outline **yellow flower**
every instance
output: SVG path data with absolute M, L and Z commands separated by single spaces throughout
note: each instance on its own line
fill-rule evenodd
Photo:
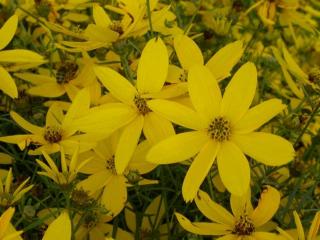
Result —
M 320 226 L 320 211 L 317 212 L 310 226 L 309 231 L 307 237 L 305 237 L 305 233 L 300 219 L 299 216 L 296 211 L 293 212 L 295 223 L 297 228 L 295 232 L 294 230 L 285 231 L 278 227 L 278 230 L 281 236 L 283 236 L 284 237 L 280 239 L 287 240 L 318 240 L 320 239 L 320 235 L 318 235 L 319 230 Z
M 0 206 L 4 206 L 5 207 L 14 205 L 14 204 L 22 198 L 24 194 L 28 192 L 33 186 L 33 185 L 26 187 L 25 186 L 29 180 L 31 178 L 28 178 L 17 187 L 18 188 L 13 189 L 11 188 L 13 179 L 11 167 L 6 177 L 6 179 L 4 183 L 3 183 L 1 177 L 0 180 Z
M 59 238 L 59 240 L 71 240 L 71 230 L 72 230 L 70 217 L 69 216 L 67 212 L 62 212 L 48 227 L 43 236 L 42 240 L 53 240 Z
M 271 240 L 275 240 L 279 238 L 275 233 L 264 232 L 263 225 L 269 222 L 278 209 L 280 202 L 280 194 L 277 190 L 270 186 L 266 186 L 262 191 L 258 205 L 254 210 L 251 204 L 251 198 L 250 191 L 241 197 L 236 196 L 232 194 L 230 200 L 231 209 L 233 214 L 229 213 L 226 209 L 211 200 L 208 194 L 200 190 L 195 200 L 195 202 L 200 211 L 213 222 L 190 222 L 187 218 L 176 212 L 176 217 L 183 228 L 190 232 L 201 235 L 216 236 L 224 236 L 216 239 L 223 240 L 248 240 L 246 239 L 259 240 L 266 239 Z
M 13 207 L 9 208 L 0 216 L 0 240 L 21 240 L 23 239 L 19 236 L 22 234 L 22 231 L 16 231 L 15 229 L 10 222 L 12 217 L 13 217 L 15 210 Z
M 18 49 L 10 50 L 3 50 L 10 42 L 14 36 L 18 25 L 18 15 L 14 15 L 8 19 L 5 23 L 0 30 L 0 75 L 1 79 L 0 84 L 0 90 L 1 90 L 12 98 L 18 98 L 18 91 L 16 85 L 14 81 L 8 72 L 5 68 L 7 64 L 17 63 L 24 64 L 28 64 L 39 65 L 45 62 L 42 56 L 38 54 L 28 50 L 16 50 Z
M 280 42 L 281 51 L 274 47 L 272 49 L 274 55 L 280 66 L 283 73 L 284 78 L 287 82 L 288 86 L 292 92 L 297 98 L 302 99 L 305 97 L 302 86 L 311 86 L 315 89 L 320 90 L 320 70 L 318 66 L 310 69 L 308 74 L 302 70 L 289 52 L 284 43 Z M 294 76 L 297 81 L 294 81 L 292 76 Z
M 138 217 L 134 209 L 131 204 L 128 204 L 127 208 L 124 209 L 126 223 L 128 227 L 132 233 L 132 236 L 138 236 L 142 239 L 158 239 L 163 240 L 168 239 L 168 227 L 171 224 L 169 223 L 160 224 L 163 218 L 166 211 L 164 201 L 160 196 L 155 197 L 147 207 L 143 213 L 142 219 L 139 226 L 137 221 Z
M 222 182 L 230 192 L 236 195 L 242 195 L 248 190 L 250 179 L 250 168 L 244 153 L 250 156 L 254 159 L 267 165 L 274 166 L 285 164 L 292 160 L 294 156 L 294 150 L 292 144 L 286 140 L 273 134 L 254 131 L 284 109 L 284 105 L 278 99 L 271 99 L 249 109 L 255 94 L 257 83 L 257 73 L 254 63 L 246 63 L 237 71 L 229 83 L 222 98 L 218 84 L 209 70 L 204 66 L 198 65 L 193 67 L 189 70 L 188 81 L 189 94 L 195 111 L 178 103 L 165 100 L 153 100 L 148 102 L 148 106 L 155 112 L 161 114 L 175 123 L 195 131 L 177 134 L 156 144 L 147 155 L 147 160 L 154 163 L 168 164 L 182 161 L 192 157 L 198 153 L 187 173 L 183 183 L 182 190 L 183 196 L 186 201 L 191 201 L 195 196 L 201 184 L 211 168 L 216 158 L 219 172 Z
M 108 104 L 101 106 L 81 119 L 74 122 L 75 126 L 79 127 L 79 130 L 88 133 L 101 134 L 105 133 L 105 138 L 119 128 L 124 126 L 115 155 L 115 167 L 119 175 L 122 174 L 126 167 L 136 147 L 141 135 L 142 131 L 151 144 L 174 134 L 174 129 L 171 122 L 149 109 L 147 102 L 153 98 L 157 98 L 157 94 L 159 94 L 163 87 L 166 79 L 168 68 L 168 55 L 166 47 L 161 38 L 156 39 L 151 39 L 144 48 L 138 65 L 136 87 L 121 75 L 110 68 L 99 66 L 95 67 L 95 73 L 101 82 L 120 103 Z
M 55 76 L 49 76 L 50 73 L 48 69 L 48 74 L 19 73 L 17 73 L 14 75 L 34 85 L 30 87 L 27 91 L 28 94 L 36 96 L 49 97 L 59 97 L 67 93 L 68 96 L 72 101 L 81 88 L 82 88 L 98 82 L 97 81 L 93 71 L 93 62 L 87 54 L 84 54 L 84 57 L 78 62 L 70 61 L 66 61 L 57 63 L 57 67 L 55 71 Z
M 101 6 L 97 4 L 93 4 L 93 17 L 95 24 L 89 24 L 87 28 L 83 32 L 82 37 L 88 40 L 84 42 L 61 41 L 61 44 L 70 48 L 71 51 L 87 51 L 107 46 L 111 43 L 121 39 L 143 36 L 149 29 L 149 20 L 147 11 L 146 0 L 129 1 L 117 0 L 117 6 L 108 5 L 104 6 L 109 10 L 120 15 L 120 20 L 112 20 Z M 150 1 L 151 22 L 153 31 L 162 33 L 168 35 L 182 33 L 182 30 L 177 27 L 175 22 L 171 27 L 166 27 L 166 22 L 174 22 L 176 16 L 171 12 L 169 10 L 170 6 L 166 6 L 159 10 L 155 10 L 158 4 L 157 1 Z
M 102 191 L 101 202 L 105 207 L 109 211 L 114 215 L 116 215 L 124 208 L 127 198 L 127 187 L 131 185 L 137 184 L 141 185 L 158 183 L 157 181 L 144 179 L 139 175 L 149 172 L 154 169 L 156 165 L 145 162 L 145 156 L 150 147 L 148 143 L 145 141 L 139 144 L 134 150 L 133 156 L 128 165 L 122 174 L 117 174 L 115 167 L 115 158 L 116 148 L 118 150 L 121 138 L 117 132 L 108 139 L 99 142 L 93 150 L 82 155 L 84 159 L 91 158 L 93 159 L 79 171 L 90 175 L 88 178 L 82 181 L 77 185 L 77 189 L 82 189 L 88 192 L 90 196 L 95 196 L 97 192 Z
M 43 151 L 42 154 L 45 158 L 48 164 L 48 165 L 43 162 L 39 160 L 36 160 L 43 170 L 43 171 L 38 172 L 39 175 L 47 176 L 48 177 L 58 184 L 64 186 L 68 185 L 73 182 L 81 168 L 91 160 L 90 158 L 87 159 L 81 162 L 81 164 L 78 164 L 78 149 L 74 152 L 69 164 L 67 163 L 65 154 L 63 149 L 61 146 L 61 161 L 61 170 L 63 171 L 60 171 L 55 163 L 52 159 L 47 153 Z
M 78 129 L 74 128 L 73 123 L 73 119 L 79 114 L 83 114 L 88 111 L 90 104 L 90 99 L 88 91 L 84 90 L 80 91 L 69 108 L 66 114 L 64 116 L 62 109 L 57 105 L 53 104 L 49 109 L 46 116 L 46 124 L 44 127 L 40 127 L 28 122 L 15 112 L 11 111 L 10 114 L 14 121 L 24 129 L 32 134 L 25 134 L 1 137 L 0 136 L 0 141 L 17 144 L 22 150 L 29 146 L 29 155 L 40 155 L 41 151 L 45 151 L 49 154 L 60 151 L 61 145 L 68 155 L 70 153 L 72 154 L 79 145 L 80 147 L 80 152 L 90 150 L 95 144 L 95 138 L 86 134 L 77 134 Z

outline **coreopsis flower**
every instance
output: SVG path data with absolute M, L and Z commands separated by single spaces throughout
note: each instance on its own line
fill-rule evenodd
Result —
M 7 175 L 4 183 L 3 184 L 1 177 L 0 180 L 0 206 L 4 206 L 5 207 L 14 205 L 14 204 L 22 198 L 24 194 L 30 191 L 33 186 L 34 185 L 32 185 L 25 187 L 28 182 L 30 178 L 28 178 L 17 187 L 18 188 L 13 189 L 12 187 L 13 177 L 12 173 L 12 169 L 10 168 Z
M 67 212 L 63 212 L 51 223 L 50 224 L 45 232 L 43 237 L 42 240 L 50 240 L 57 239 L 57 237 L 62 240 L 71 240 L 72 233 L 72 229 L 71 222 L 69 215 Z
M 102 47 L 108 46 L 111 43 L 126 38 L 143 36 L 149 29 L 149 19 L 147 10 L 146 1 L 142 0 L 132 1 L 128 1 L 118 0 L 116 6 L 108 5 L 104 6 L 109 10 L 120 15 L 120 20 L 112 20 L 102 7 L 97 4 L 93 4 L 93 16 L 95 24 L 89 24 L 87 28 L 84 30 L 82 35 L 87 41 L 82 42 L 62 41 L 61 44 L 68 47 L 73 51 L 87 51 Z M 152 25 L 153 31 L 162 33 L 168 35 L 182 33 L 182 30 L 178 28 L 174 22 L 176 17 L 173 13 L 169 11 L 170 6 L 166 6 L 159 10 L 155 10 L 158 4 L 157 1 L 150 3 L 150 14 L 151 12 L 150 20 Z M 168 27 L 166 26 L 166 22 L 173 22 L 172 26 Z
M 77 189 L 82 189 L 88 192 L 89 196 L 94 196 L 97 192 L 102 191 L 101 202 L 109 212 L 116 216 L 124 207 L 127 199 L 127 187 L 137 184 L 142 185 L 158 183 L 156 182 L 158 181 L 143 179 L 140 174 L 144 174 L 154 169 L 156 165 L 145 162 L 145 156 L 150 147 L 148 143 L 145 141 L 139 144 L 135 149 L 132 157 L 122 174 L 118 174 L 115 167 L 115 155 L 121 140 L 118 133 L 115 133 L 109 138 L 98 143 L 96 147 L 94 147 L 92 151 L 82 154 L 85 159 L 89 157 L 93 159 L 79 171 L 90 175 L 88 178 L 82 181 L 77 185 Z
M 127 208 L 124 209 L 126 223 L 128 227 L 132 233 L 132 236 L 140 236 L 140 239 L 158 239 L 163 240 L 168 239 L 168 223 L 160 224 L 163 218 L 166 211 L 164 201 L 160 196 L 156 196 L 147 207 L 143 213 L 142 219 L 139 226 L 138 221 L 138 217 L 134 209 L 131 204 L 128 204 Z
M 320 227 L 320 211 L 318 211 L 315 215 L 308 232 L 307 237 L 306 236 L 300 219 L 299 216 L 295 210 L 293 213 L 294 217 L 294 219 L 297 229 L 295 230 L 291 230 L 285 231 L 278 227 L 279 228 L 277 228 L 281 236 L 283 236 L 282 240 L 318 240 L 320 239 L 320 235 L 318 235 L 318 234 Z
M 42 154 L 46 160 L 48 164 L 46 164 L 40 160 L 36 160 L 42 169 L 43 170 L 37 173 L 40 175 L 46 176 L 50 178 L 56 183 L 62 186 L 64 186 L 68 185 L 74 181 L 78 173 L 84 165 L 88 163 L 91 159 L 89 158 L 83 161 L 79 164 L 78 163 L 78 149 L 74 152 L 69 163 L 66 161 L 66 157 L 63 149 L 62 146 L 60 150 L 61 154 L 61 159 L 60 157 L 61 165 L 61 172 L 58 167 L 53 160 L 46 152 L 42 151 Z
M 14 158 L 9 155 L 1 152 L 0 153 L 0 164 L 4 165 L 8 165 L 12 164 L 13 159 Z M 8 171 L 4 169 L 0 169 L 0 178 L 4 179 L 7 176 L 8 172 Z
M 217 236 L 222 236 L 216 239 L 223 240 L 227 239 L 230 240 L 247 240 L 245 239 L 260 240 L 264 239 L 273 240 L 279 239 L 276 233 L 264 232 L 263 225 L 269 222 L 278 209 L 280 202 L 280 194 L 277 190 L 270 186 L 266 186 L 262 191 L 257 207 L 254 210 L 251 201 L 251 197 L 250 190 L 241 197 L 231 194 L 230 202 L 232 213 L 228 212 L 225 208 L 221 206 L 212 200 L 206 192 L 199 191 L 195 199 L 195 202 L 198 208 L 206 217 L 213 222 L 191 222 L 184 216 L 178 213 L 175 214 L 181 226 L 188 231 L 198 235 Z
M 12 98 L 18 98 L 18 92 L 17 87 L 14 80 L 6 69 L 8 64 L 27 64 L 32 67 L 39 65 L 45 62 L 42 56 L 34 52 L 27 50 L 13 49 L 15 50 L 3 50 L 11 41 L 13 38 L 17 29 L 18 23 L 18 15 L 13 15 L 7 20 L 0 30 L 0 75 L 1 79 L 0 84 L 0 90 L 1 90 Z M 23 68 L 28 68 L 28 66 L 24 66 Z
M 187 82 L 187 74 L 190 68 L 194 65 L 198 64 L 203 65 L 204 63 L 204 59 L 201 50 L 197 45 L 192 39 L 185 35 L 177 35 L 174 39 L 174 47 L 179 61 L 182 68 L 180 68 L 174 65 L 170 65 L 169 68 L 168 78 L 167 81 L 172 83 L 181 82 Z M 243 47 L 241 41 L 236 41 L 225 46 L 218 51 L 209 59 L 205 65 L 209 68 L 212 73 L 217 81 L 220 81 L 230 76 L 230 72 L 234 66 L 240 59 L 243 53 Z
M 18 114 L 11 110 L 10 115 L 15 122 L 24 129 L 31 133 L 29 134 L 21 134 L 17 135 L 0 137 L 0 141 L 17 144 L 21 150 L 29 147 L 28 153 L 31 155 L 40 155 L 42 150 L 49 154 L 57 152 L 63 147 L 67 154 L 74 152 L 77 147 L 80 147 L 80 152 L 86 151 L 92 148 L 95 144 L 96 138 L 87 134 L 77 134 L 78 129 L 74 128 L 72 121 L 74 117 L 87 111 L 88 111 L 90 104 L 90 97 L 88 91 L 84 90 L 80 91 L 69 108 L 66 114 L 64 116 L 62 109 L 57 105 L 52 105 L 49 109 L 46 116 L 46 123 L 44 127 L 40 127 L 28 122 Z
M 290 89 L 298 99 L 303 99 L 305 95 L 303 91 L 303 86 L 310 86 L 318 91 L 320 88 L 320 70 L 319 66 L 315 66 L 310 68 L 309 72 L 307 73 L 301 69 L 301 68 L 289 52 L 284 43 L 281 43 L 281 51 L 274 47 L 272 49 L 274 55 L 280 66 L 283 73 L 284 78 L 286 81 Z M 295 82 L 293 79 L 293 75 L 296 80 Z
M 10 222 L 14 214 L 15 210 L 13 207 L 9 208 L 0 216 L 0 240 L 21 240 L 23 239 L 19 236 L 22 234 L 22 231 L 16 231 L 16 230 L 12 224 Z
M 82 88 L 87 87 L 97 82 L 96 78 L 93 71 L 94 64 L 92 60 L 85 52 L 83 58 L 78 61 L 64 61 L 57 63 L 57 67 L 54 72 L 54 76 L 50 76 L 51 73 L 45 74 L 21 73 L 16 73 L 15 76 L 28 82 L 33 85 L 26 92 L 31 95 L 37 96 L 48 97 L 59 97 L 67 93 L 68 97 L 72 100 L 80 90 Z
M 277 99 L 271 99 L 249 109 L 255 94 L 257 83 L 257 74 L 255 64 L 248 62 L 239 69 L 232 78 L 222 96 L 217 82 L 209 70 L 204 66 L 198 65 L 189 69 L 188 82 L 189 93 L 194 110 L 178 103 L 166 100 L 153 100 L 148 102 L 148 107 L 175 123 L 194 131 L 177 134 L 161 141 L 153 146 L 147 156 L 147 161 L 159 164 L 167 164 L 179 162 L 192 157 L 197 154 L 185 177 L 182 188 L 183 197 L 187 201 L 191 201 L 195 196 L 199 188 L 217 158 L 219 174 L 224 185 L 231 193 L 240 196 L 248 190 L 250 179 L 250 168 L 245 154 L 262 163 L 272 166 L 284 165 L 294 158 L 294 150 L 292 144 L 283 138 L 269 133 L 254 131 L 283 110 L 285 106 Z
M 157 94 L 161 93 L 163 87 L 166 79 L 168 68 L 168 55 L 166 47 L 161 38 L 153 39 L 149 40 L 143 51 L 138 65 L 136 86 L 133 86 L 130 82 L 117 72 L 110 68 L 99 66 L 95 67 L 95 72 L 98 78 L 114 97 L 122 103 L 107 104 L 99 109 L 78 120 L 74 123 L 81 131 L 89 133 L 101 133 L 105 132 L 105 137 L 119 128 L 124 126 L 115 155 L 115 167 L 119 175 L 123 173 L 136 147 L 141 135 L 142 131 L 151 144 L 174 134 L 174 129 L 170 121 L 151 110 L 147 105 L 148 101 L 153 98 L 157 98 Z M 174 91 L 171 95 L 176 95 Z

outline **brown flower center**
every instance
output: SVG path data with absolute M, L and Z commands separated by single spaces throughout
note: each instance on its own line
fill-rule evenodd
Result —
M 231 129 L 230 122 L 223 117 L 216 117 L 210 124 L 207 130 L 208 133 L 210 137 L 214 140 L 219 142 L 223 142 L 227 140 L 229 140 L 231 133 Z
M 65 84 L 69 82 L 77 76 L 78 70 L 78 66 L 76 63 L 72 62 L 63 62 L 65 63 L 61 63 L 61 65 L 57 70 L 56 75 L 56 79 L 58 84 Z
M 187 80 L 188 72 L 185 70 L 180 74 L 179 79 L 181 82 L 187 82 Z
M 62 139 L 62 131 L 61 127 L 57 126 L 47 126 L 45 129 L 44 135 L 44 139 L 48 142 L 52 144 L 55 143 L 60 142 Z
M 232 232 L 232 233 L 237 235 L 240 236 L 247 236 L 252 234 L 255 230 L 255 228 L 252 220 L 246 215 L 241 215 L 239 219 L 236 221 L 235 226 Z
M 142 115 L 146 115 L 147 113 L 151 112 L 150 108 L 147 105 L 146 99 L 143 98 L 138 95 L 137 94 L 134 98 L 134 103 L 138 110 Z
M 115 166 L 115 158 L 113 155 L 112 157 L 106 160 L 106 169 L 111 171 L 113 174 L 117 174 Z
M 113 21 L 110 25 L 109 27 L 111 30 L 116 32 L 120 34 L 120 35 L 124 33 L 124 30 L 123 29 L 120 21 Z

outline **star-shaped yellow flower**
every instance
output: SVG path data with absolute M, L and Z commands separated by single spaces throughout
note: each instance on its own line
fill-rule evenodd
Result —
M 270 186 L 266 186 L 262 192 L 257 206 L 254 210 L 251 204 L 251 196 L 250 191 L 241 198 L 231 194 L 230 203 L 233 215 L 224 208 L 210 199 L 209 195 L 201 190 L 195 199 L 195 202 L 200 211 L 213 222 L 195 222 L 191 223 L 187 218 L 176 212 L 176 217 L 183 228 L 195 234 L 213 236 L 224 236 L 216 239 L 223 240 L 261 240 L 263 239 L 274 240 L 278 239 L 277 234 L 263 231 L 263 225 L 267 223 L 273 216 L 276 212 L 280 203 L 280 194 L 277 190 Z
M 255 94 L 257 83 L 257 72 L 254 64 L 249 62 L 243 65 L 235 74 L 228 85 L 222 98 L 218 84 L 210 71 L 203 65 L 194 66 L 189 70 L 188 81 L 189 94 L 195 110 L 174 102 L 166 100 L 153 100 L 148 102 L 149 108 L 177 124 L 195 131 L 177 134 L 156 144 L 147 155 L 147 160 L 154 163 L 165 164 L 180 162 L 192 157 L 198 153 L 187 173 L 183 183 L 182 192 L 185 200 L 190 201 L 194 198 L 201 184 L 217 158 L 218 169 L 223 183 L 230 192 L 236 195 L 242 195 L 248 190 L 250 179 L 250 168 L 244 153 L 255 159 L 267 165 L 276 166 L 284 164 L 292 160 L 294 156 L 294 150 L 292 144 L 281 137 L 269 133 L 253 132 L 284 109 L 284 105 L 278 99 L 271 99 L 249 109 Z

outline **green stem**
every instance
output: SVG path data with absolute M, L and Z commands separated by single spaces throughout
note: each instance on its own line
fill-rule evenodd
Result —
M 303 135 L 306 131 L 308 127 L 309 126 L 316 115 L 318 110 L 319 110 L 320 106 L 320 101 L 319 101 L 316 106 L 310 117 L 308 121 L 299 135 L 296 140 L 294 144 L 295 147 L 299 142 L 301 139 Z

